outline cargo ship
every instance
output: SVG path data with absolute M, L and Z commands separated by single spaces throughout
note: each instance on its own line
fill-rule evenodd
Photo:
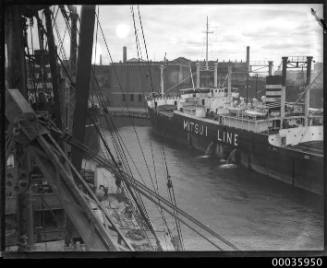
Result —
M 293 104 L 285 104 L 285 88 L 282 84 L 282 76 L 267 76 L 266 81 L 266 96 L 261 102 L 256 100 L 246 104 L 241 97 L 234 97 L 223 88 L 194 88 L 182 90 L 179 97 L 152 97 L 147 100 L 148 110 L 151 122 L 155 130 L 162 135 L 191 146 L 204 152 L 208 155 L 215 155 L 224 159 L 238 163 L 260 173 L 322 196 L 323 188 L 323 118 L 321 110 L 306 109 L 304 114 L 302 105 Z M 269 100 L 278 99 L 283 99 L 279 105 Z
M 208 71 L 208 54 L 204 67 L 197 63 L 196 76 L 196 87 L 183 89 L 175 96 L 167 96 L 161 89 L 161 94 L 153 94 L 147 98 L 148 113 L 154 130 L 162 136 L 173 139 L 174 141 L 188 145 L 203 152 L 208 156 L 217 156 L 229 163 L 233 162 L 244 166 L 259 173 L 316 194 L 322 195 L 324 182 L 323 169 L 323 109 L 310 108 L 310 91 L 312 84 L 317 77 L 311 81 L 311 69 L 312 57 L 282 57 L 282 75 L 272 75 L 271 69 L 266 79 L 265 93 L 260 100 L 255 98 L 251 100 L 240 97 L 239 92 L 233 92 L 231 83 L 232 67 L 228 66 L 227 87 L 218 86 L 217 75 L 217 62 L 214 69 L 214 87 L 200 87 L 200 69 Z M 304 102 L 300 103 L 301 98 L 294 102 L 286 102 L 286 79 L 287 69 L 294 61 L 299 67 L 299 63 L 306 68 L 307 76 L 305 87 L 303 88 Z

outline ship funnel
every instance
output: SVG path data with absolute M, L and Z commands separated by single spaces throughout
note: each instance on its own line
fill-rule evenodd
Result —
M 283 82 L 284 78 L 281 76 L 274 75 L 276 76 L 267 76 L 266 79 L 266 104 L 270 110 L 268 111 L 271 116 L 276 116 L 281 118 L 280 128 L 282 128 L 282 125 L 283 119 L 285 115 L 285 86 Z

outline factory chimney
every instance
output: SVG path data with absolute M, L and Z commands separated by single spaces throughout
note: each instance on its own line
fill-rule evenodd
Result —
M 250 70 L 250 46 L 247 46 L 246 49 L 246 58 L 247 68 L 249 72 Z
M 127 48 L 125 45 L 123 48 L 123 63 L 126 63 L 127 59 Z

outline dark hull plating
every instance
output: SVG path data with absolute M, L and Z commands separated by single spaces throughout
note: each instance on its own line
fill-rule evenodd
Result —
M 290 148 L 278 148 L 269 144 L 267 135 L 243 130 L 221 125 L 217 123 L 181 114 L 171 114 L 154 110 L 149 108 L 149 113 L 151 122 L 154 128 L 160 135 L 171 138 L 180 143 L 187 144 L 203 152 L 217 155 L 225 159 L 233 152 L 233 160 L 237 163 L 247 167 L 255 171 L 294 186 L 317 194 L 322 195 L 323 191 L 323 157 Z

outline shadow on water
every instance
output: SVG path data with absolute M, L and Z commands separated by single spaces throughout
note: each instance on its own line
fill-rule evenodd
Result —
M 278 196 L 291 197 L 301 202 L 318 205 L 322 205 L 322 197 L 318 195 L 293 186 L 250 170 L 236 164 L 231 161 L 232 155 L 235 151 L 231 152 L 227 159 L 215 157 L 207 153 L 203 154 L 194 148 L 187 145 L 183 145 L 170 139 L 163 138 L 154 131 L 150 130 L 150 137 L 157 142 L 174 149 L 174 152 L 178 152 L 182 157 L 187 159 L 192 158 L 202 164 L 203 168 L 212 169 L 224 179 L 239 184 L 240 188 L 248 189 L 253 187 L 256 189 L 266 193 L 267 192 Z

